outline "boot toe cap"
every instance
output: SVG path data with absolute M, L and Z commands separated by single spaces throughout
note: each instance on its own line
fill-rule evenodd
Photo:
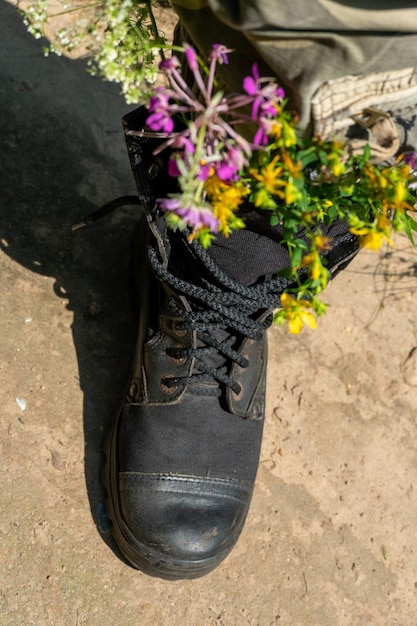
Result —
M 208 477 L 150 474 L 127 472 L 119 476 L 121 514 L 124 540 L 118 542 L 129 561 L 147 573 L 172 579 L 198 577 L 214 569 L 228 554 L 236 542 L 244 525 L 251 497 L 251 486 L 235 480 Z

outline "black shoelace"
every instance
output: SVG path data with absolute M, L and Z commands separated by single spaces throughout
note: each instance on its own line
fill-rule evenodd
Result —
M 233 347 L 245 337 L 261 341 L 266 330 L 272 323 L 272 310 L 280 306 L 279 298 L 288 281 L 282 278 L 271 279 L 253 286 L 244 286 L 230 278 L 212 259 L 198 242 L 193 242 L 190 246 L 195 258 L 211 278 L 201 278 L 198 285 L 180 278 L 164 267 L 158 258 L 156 251 L 149 245 L 148 252 L 150 264 L 156 276 L 176 293 L 184 295 L 195 306 L 191 312 L 178 307 L 175 297 L 170 298 L 168 304 L 170 312 L 180 321 L 176 329 L 196 332 L 201 345 L 193 349 L 177 348 L 171 356 L 177 359 L 194 359 L 194 373 L 187 377 L 172 377 L 164 379 L 164 384 L 170 388 L 186 385 L 188 391 L 195 394 L 220 396 L 222 392 L 219 383 L 231 388 L 237 395 L 241 392 L 241 385 L 228 375 L 230 362 L 235 362 L 244 369 L 250 363 Z M 116 199 L 95 211 L 72 226 L 72 231 L 88 226 L 122 206 L 130 204 L 141 204 L 137 196 L 124 196 Z M 214 381 L 218 382 L 215 386 L 209 384 Z
M 234 362 L 245 369 L 249 363 L 233 346 L 240 343 L 246 337 L 256 340 L 262 340 L 265 330 L 272 324 L 272 315 L 269 311 L 280 306 L 279 297 L 286 283 L 283 279 L 272 279 L 250 287 L 243 286 L 232 279 L 216 265 L 209 255 L 196 241 L 190 245 L 197 260 L 203 267 L 209 278 L 201 278 L 198 285 L 180 278 L 162 265 L 155 250 L 149 245 L 148 252 L 151 267 L 157 277 L 177 294 L 184 295 L 194 308 L 190 312 L 178 307 L 175 296 L 170 297 L 168 303 L 169 311 L 181 321 L 175 328 L 187 331 L 196 331 L 200 346 L 192 349 L 178 348 L 172 356 L 179 359 L 194 359 L 193 373 L 187 377 L 168 378 L 163 381 L 167 387 L 187 386 L 187 391 L 200 395 L 221 395 L 220 385 L 205 384 L 215 381 L 229 387 L 238 395 L 241 390 L 240 384 L 228 375 L 228 363 Z
M 91 225 L 105 216 L 122 207 L 122 206 L 133 205 L 141 205 L 141 202 L 138 196 L 125 195 L 127 196 L 118 197 L 101 207 L 71 226 L 72 232 Z

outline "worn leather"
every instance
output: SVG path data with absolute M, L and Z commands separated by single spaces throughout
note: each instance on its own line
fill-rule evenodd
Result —
M 238 379 L 241 390 L 238 394 L 227 388 L 226 395 L 228 406 L 231 412 L 249 419 L 263 419 L 265 411 L 266 376 L 267 354 L 267 345 L 266 336 L 261 340 L 254 340 L 249 338 L 245 338 L 240 348 L 239 352 L 249 363 L 248 367 L 244 368 L 237 363 L 233 363 L 230 374 L 232 378 Z
M 121 506 L 126 524 L 129 530 L 131 543 L 142 556 L 143 552 L 158 562 L 165 561 L 165 570 L 168 565 L 190 572 L 192 566 L 193 573 L 204 573 L 208 566 L 214 566 L 230 551 L 237 539 L 244 525 L 251 493 L 251 489 L 235 481 L 204 477 L 142 473 L 122 473 L 120 477 L 120 492 Z

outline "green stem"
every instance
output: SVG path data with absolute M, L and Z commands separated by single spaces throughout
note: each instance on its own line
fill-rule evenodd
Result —
M 199 169 L 202 157 L 202 151 L 204 143 L 206 126 L 204 123 L 200 128 L 197 135 L 197 140 L 192 160 L 191 166 L 186 176 L 182 177 L 184 182 L 181 185 L 182 190 L 185 195 L 192 194 L 193 200 L 197 205 L 200 201 L 204 191 L 204 181 L 200 180 L 196 187 L 196 180 L 198 180 Z
M 105 4 L 101 1 L 97 1 L 99 2 L 95 2 L 81 6 L 73 7 L 60 12 L 48 15 L 48 19 L 51 18 L 57 17 L 74 12 L 82 10 L 99 6 L 103 6 Z
M 189 173 L 194 181 L 198 173 L 198 169 L 200 165 L 201 161 L 201 154 L 204 143 L 206 127 L 206 124 L 203 123 L 198 132 L 196 145 L 196 149 L 194 155 L 192 171 Z M 204 181 L 201 181 L 197 187 L 195 191 L 194 198 L 197 202 L 199 200 L 202 194 L 204 186 Z
M 156 21 L 154 14 L 153 15 L 151 0 L 149 0 L 146 2 L 148 14 L 151 24 L 152 31 L 154 35 L 156 40 L 160 39 L 160 38 Z M 159 52 L 162 59 L 165 59 L 164 50 L 163 52 L 163 48 L 162 44 L 159 48 Z

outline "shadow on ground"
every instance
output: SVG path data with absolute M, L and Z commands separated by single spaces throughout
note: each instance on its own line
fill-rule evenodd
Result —
M 127 375 L 134 336 L 134 323 L 131 308 L 128 274 L 128 255 L 134 223 L 138 217 L 138 210 L 133 207 L 122 210 L 91 228 L 74 233 L 69 226 L 101 204 L 126 193 L 135 193 L 122 133 L 121 118 L 129 109 L 119 95 L 117 87 L 88 76 L 85 62 L 56 57 L 44 58 L 42 52 L 43 42 L 34 40 L 27 32 L 16 9 L 0 0 L 0 37 L 2 53 L 0 64 L 0 179 L 1 183 L 0 210 L 0 229 L 1 249 L 14 260 L 33 272 L 54 278 L 55 297 L 68 299 L 67 308 L 73 312 L 72 332 L 77 356 L 79 381 L 84 396 L 84 413 L 79 419 L 85 435 L 85 477 L 92 515 L 104 538 L 109 541 L 101 506 L 103 495 L 100 483 L 101 448 L 103 435 L 115 411 Z M 77 374 L 69 371 L 69 377 Z

